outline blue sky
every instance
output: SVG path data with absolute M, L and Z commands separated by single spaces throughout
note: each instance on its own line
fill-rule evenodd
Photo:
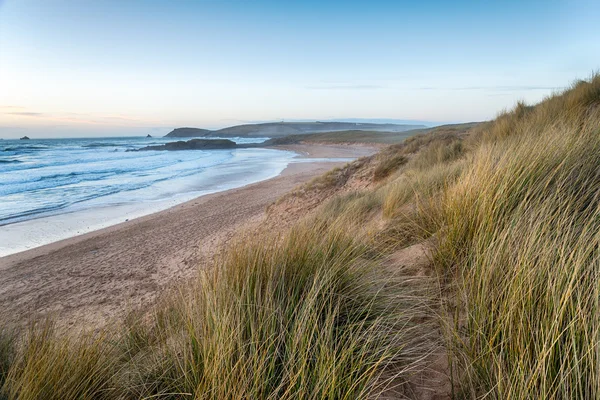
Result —
M 168 1 L 0 0 L 0 137 L 13 137 L 28 133 L 40 136 L 71 136 L 161 133 L 178 126 L 221 127 L 251 121 L 344 119 L 349 118 L 423 120 L 438 123 L 489 119 L 520 99 L 532 103 L 580 78 L 585 78 L 600 68 L 600 30 L 595 19 L 600 13 L 600 5 L 593 1 L 509 1 L 495 2 L 469 1 L 236 1 L 230 0 Z

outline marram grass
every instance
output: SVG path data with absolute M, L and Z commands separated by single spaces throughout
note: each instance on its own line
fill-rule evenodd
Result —
M 333 399 L 396 398 L 417 395 L 413 379 L 428 367 L 428 355 L 441 353 L 439 329 L 444 331 L 454 398 L 534 399 L 600 399 L 600 77 L 596 76 L 533 107 L 521 103 L 495 120 L 465 130 L 443 126 L 383 150 L 374 158 L 373 185 L 362 191 L 338 194 L 282 237 L 260 237 L 232 244 L 214 266 L 157 306 L 153 315 L 129 316 L 117 330 L 71 337 L 54 334 L 51 324 L 39 324 L 19 336 L 0 331 L 0 399 Z M 407 270 L 386 260 L 389 252 L 425 240 L 433 250 L 434 278 L 407 276 Z M 363 172 L 370 162 L 364 159 L 330 173 L 308 186 L 308 190 L 341 191 L 357 170 Z
M 579 84 L 562 96 L 552 98 L 534 108 L 517 107 L 514 113 L 501 116 L 501 126 L 494 126 L 482 135 L 481 143 L 473 152 L 469 167 L 456 183 L 445 192 L 441 208 L 441 224 L 445 230 L 436 259 L 441 266 L 456 271 L 462 308 L 456 322 L 457 351 L 464 362 L 465 376 L 462 389 L 467 397 L 483 396 L 501 399 L 590 399 L 600 397 L 600 259 L 600 109 L 600 80 L 597 76 L 591 83 Z
M 252 243 L 236 243 L 213 268 L 200 275 L 197 282 L 162 304 L 149 322 L 129 318 L 122 330 L 116 333 L 68 338 L 54 335 L 50 325 L 38 326 L 26 335 L 19 354 L 10 367 L 2 392 L 8 399 L 95 399 L 99 398 L 224 399 L 341 399 L 374 398 L 394 385 L 399 389 L 424 365 L 422 361 L 439 343 L 431 339 L 435 332 L 426 281 L 403 276 L 397 271 L 384 271 L 361 240 L 331 224 L 315 219 L 312 223 L 298 226 L 283 238 L 270 238 Z
M 145 355 L 133 370 L 144 371 L 137 378 L 143 396 L 165 393 L 187 393 L 197 399 L 325 399 L 351 399 L 375 396 L 386 388 L 393 379 L 397 383 L 411 374 L 421 357 L 432 350 L 432 342 L 427 340 L 432 328 L 430 323 L 416 323 L 430 312 L 419 285 L 409 285 L 399 276 L 381 274 L 370 260 L 363 259 L 365 249 L 347 234 L 326 229 L 317 225 L 296 228 L 281 242 L 275 241 L 252 245 L 242 244 L 233 247 L 214 269 L 203 276 L 192 291 L 180 297 L 176 310 L 180 315 L 161 329 L 157 345 L 140 351 L 150 353 L 151 363 Z

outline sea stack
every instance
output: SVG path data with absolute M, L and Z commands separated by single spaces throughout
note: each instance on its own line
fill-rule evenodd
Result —
M 31 139 L 27 136 L 24 136 L 19 139 L 21 140 L 29 140 Z
M 145 137 L 147 138 L 151 138 L 153 137 L 149 134 Z

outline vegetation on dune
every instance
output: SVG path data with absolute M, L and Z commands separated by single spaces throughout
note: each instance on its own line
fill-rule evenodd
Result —
M 112 384 L 119 367 L 115 355 L 115 349 L 110 338 L 102 334 L 87 334 L 74 338 L 55 334 L 53 326 L 50 322 L 42 322 L 32 326 L 20 345 L 21 351 L 11 357 L 9 370 L 5 377 L 3 394 L 8 399 L 32 400 L 36 399 L 114 399 L 117 392 Z
M 383 390 L 389 380 L 402 377 L 433 344 L 427 340 L 431 326 L 416 323 L 430 312 L 419 293 L 425 289 L 409 284 L 399 277 L 390 276 L 375 268 L 376 262 L 365 255 L 367 247 L 337 228 L 316 221 L 310 226 L 304 225 L 293 229 L 283 241 L 268 241 L 261 244 L 241 244 L 232 248 L 214 269 L 202 276 L 192 290 L 176 299 L 168 315 L 157 320 L 136 347 L 128 369 L 135 371 L 134 397 L 175 393 L 190 393 L 193 398 L 230 399 L 364 398 Z
M 271 139 L 263 143 L 269 145 L 284 145 L 295 144 L 304 142 L 311 143 L 325 143 L 329 144 L 344 143 L 353 143 L 376 144 L 389 145 L 402 143 L 411 140 L 411 138 L 424 136 L 429 137 L 434 136 L 438 138 L 445 137 L 455 137 L 463 134 L 468 130 L 478 125 L 478 123 L 465 123 L 463 124 L 456 124 L 444 125 L 432 128 L 423 128 L 398 132 L 358 130 L 351 130 L 324 132 L 305 134 L 291 135 Z
M 458 277 L 462 311 L 457 321 L 458 352 L 464 357 L 467 381 L 463 388 L 473 396 L 488 392 L 495 398 L 596 398 L 600 395 L 598 342 L 600 338 L 599 299 L 600 180 L 598 173 L 600 162 L 600 76 L 588 82 L 580 82 L 563 95 L 554 97 L 533 108 L 519 104 L 513 112 L 501 115 L 491 127 L 470 138 L 477 146 L 469 160 L 469 167 L 455 184 L 446 190 L 440 210 L 440 228 L 446 228 L 436 256 L 438 264 Z
M 285 239 L 235 246 L 194 284 L 160 308 L 149 323 L 133 318 L 126 320 L 126 329 L 113 336 L 91 336 L 72 339 L 55 336 L 50 325 L 34 327 L 23 342 L 23 353 L 13 361 L 4 389 L 8 398 L 30 399 L 107 398 L 169 398 L 230 399 L 365 398 L 405 383 L 408 374 L 419 368 L 419 360 L 431 351 L 436 342 L 430 339 L 433 326 L 430 304 L 426 303 L 427 281 L 416 282 L 398 274 L 379 270 L 376 257 L 361 240 L 341 230 L 338 221 L 318 219 L 294 228 Z
M 441 355 L 450 362 L 445 368 L 451 389 L 443 394 L 461 398 L 596 398 L 600 396 L 600 283 L 600 76 L 596 76 L 534 106 L 521 104 L 488 123 L 431 129 L 329 173 L 290 195 L 298 202 L 312 193 L 325 193 L 328 200 L 282 235 L 260 236 L 244 242 L 234 242 L 212 268 L 203 271 L 197 281 L 161 303 L 151 315 L 131 315 L 119 330 L 69 338 L 54 334 L 49 324 L 41 324 L 19 337 L 0 331 L 0 396 L 10 399 L 65 398 L 323 399 L 402 398 L 417 396 L 429 382 L 423 379 L 434 367 L 432 360 Z M 430 250 L 429 268 L 417 273 L 411 266 L 393 262 L 406 246 L 418 244 Z
M 15 333 L 6 329 L 6 327 L 2 327 L 0 330 L 0 388 L 2 388 L 6 379 L 6 376 L 13 362 L 15 354 L 15 342 L 16 338 Z M 0 390 L 0 399 L 5 399 L 2 393 Z
M 338 131 L 313 133 L 307 134 L 291 135 L 279 138 L 271 139 L 264 143 L 271 145 L 284 145 L 295 144 L 303 142 L 316 143 L 326 143 L 330 144 L 341 143 L 367 143 L 392 144 L 399 143 L 414 134 L 413 131 L 392 132 L 378 131 L 352 130 Z

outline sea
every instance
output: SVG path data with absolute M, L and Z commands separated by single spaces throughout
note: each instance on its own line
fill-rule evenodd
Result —
M 102 228 L 165 209 L 200 196 L 250 184 L 277 176 L 297 156 L 294 152 L 271 149 L 255 148 L 227 150 L 153 151 L 136 152 L 132 150 L 182 139 L 131 137 L 10 140 L 0 140 L 0 257 Z M 268 138 L 227 138 L 238 143 L 260 143 Z

